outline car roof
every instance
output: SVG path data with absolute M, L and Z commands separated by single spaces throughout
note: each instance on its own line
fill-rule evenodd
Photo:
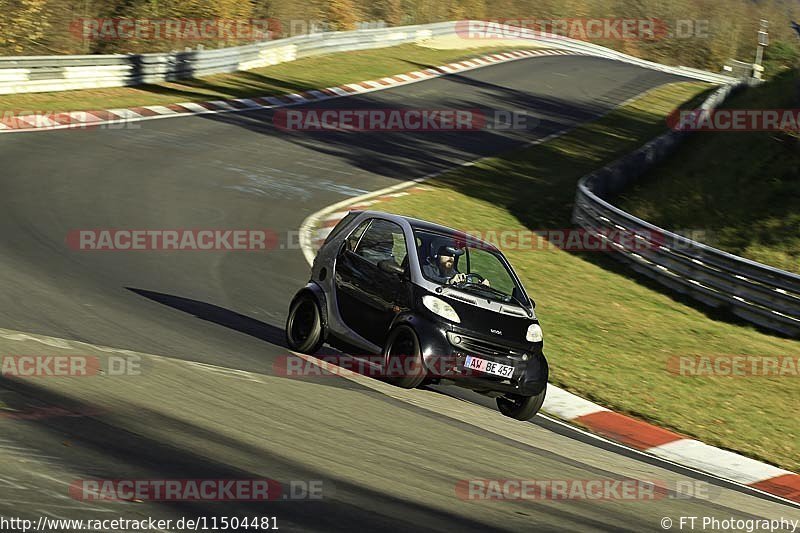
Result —
M 466 240 L 470 245 L 479 245 L 479 247 L 497 252 L 501 251 L 497 247 L 490 243 L 468 234 L 467 232 L 431 222 L 406 216 L 377 211 L 366 210 L 360 212 L 369 217 L 374 216 L 387 219 L 399 223 L 403 220 L 410 225 L 412 229 L 426 231 L 443 234 Z

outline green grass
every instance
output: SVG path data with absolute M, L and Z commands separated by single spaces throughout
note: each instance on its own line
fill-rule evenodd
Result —
M 800 343 L 762 333 L 747 325 L 726 320 L 676 296 L 646 280 L 638 278 L 620 264 L 601 253 L 571 253 L 551 248 L 539 250 L 507 250 L 507 255 L 536 303 L 545 334 L 545 350 L 552 365 L 551 382 L 611 408 L 713 444 L 800 472 L 800 438 L 796 416 L 798 391 L 796 378 L 681 378 L 667 371 L 669 357 L 689 355 L 747 354 L 768 356 L 800 354 Z M 660 87 L 612 113 L 545 144 L 515 151 L 500 157 L 484 159 L 472 167 L 459 168 L 425 184 L 433 190 L 413 193 L 377 205 L 389 211 L 419 217 L 466 230 L 568 229 L 576 182 L 580 176 L 630 151 L 665 130 L 665 117 L 679 102 L 695 106 L 699 94 L 709 89 L 698 83 L 683 83 Z
M 676 153 L 628 191 L 623 194 L 617 203 L 629 212 L 663 227 L 683 233 L 695 228 L 708 244 L 739 255 L 789 271 L 800 273 L 800 144 L 800 136 L 771 132 L 700 132 L 693 136 Z M 769 83 L 731 98 L 725 107 L 759 109 L 798 108 L 798 72 L 785 72 Z
M 118 108 L 147 105 L 164 105 L 175 103 L 284 94 L 384 77 L 494 53 L 511 50 L 514 46 L 503 46 L 461 50 L 440 50 L 409 44 L 373 50 L 340 53 L 303 59 L 258 69 L 175 82 L 129 87 L 11 95 L 3 95 L 0 110 L 33 110 L 54 112 Z

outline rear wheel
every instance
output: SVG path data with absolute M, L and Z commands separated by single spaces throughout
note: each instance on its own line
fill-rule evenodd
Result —
M 292 302 L 286 324 L 286 338 L 289 348 L 295 351 L 307 354 L 313 354 L 320 348 L 323 342 L 322 333 L 322 324 L 320 308 L 315 298 L 306 292 L 299 296 Z
M 410 389 L 418 387 L 427 377 L 422 357 L 419 340 L 414 330 L 407 326 L 399 326 L 390 333 L 384 352 L 384 380 L 399 387 Z
M 544 401 L 546 392 L 546 386 L 538 395 L 532 396 L 524 396 L 513 394 L 509 394 L 497 398 L 496 401 L 500 412 L 506 416 L 523 421 L 528 420 L 535 416 L 540 409 Z

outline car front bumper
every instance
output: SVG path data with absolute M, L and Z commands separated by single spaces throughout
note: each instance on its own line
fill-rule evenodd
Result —
M 451 325 L 421 321 L 414 326 L 427 331 L 420 331 L 421 347 L 424 362 L 431 377 L 447 380 L 455 385 L 483 393 L 494 392 L 530 396 L 537 395 L 545 389 L 549 375 L 549 367 L 540 343 L 527 350 L 501 344 L 495 341 L 475 337 L 472 332 L 461 330 Z M 466 368 L 466 360 L 468 355 L 491 362 L 514 367 L 512 377 L 503 377 Z M 457 335 L 463 341 L 455 345 L 452 339 Z

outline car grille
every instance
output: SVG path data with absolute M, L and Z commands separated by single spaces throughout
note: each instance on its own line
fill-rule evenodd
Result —
M 485 340 L 459 334 L 452 332 L 448 332 L 448 339 L 453 347 L 457 350 L 470 354 L 491 356 L 494 357 L 506 357 L 514 359 L 520 359 L 523 353 L 521 350 L 513 350 L 508 347 Z M 460 338 L 461 342 L 455 343 L 456 338 Z

